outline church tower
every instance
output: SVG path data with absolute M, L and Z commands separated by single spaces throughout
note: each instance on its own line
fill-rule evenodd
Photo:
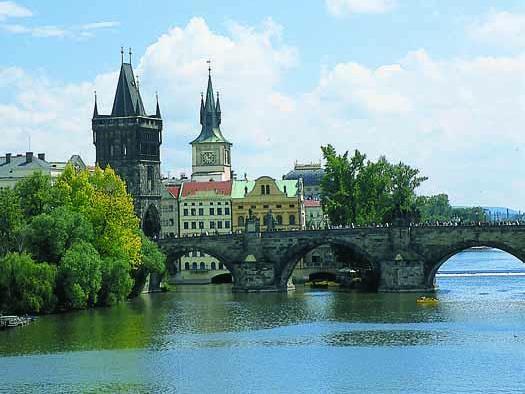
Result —
M 136 214 L 141 220 L 141 225 L 144 232 L 148 237 L 155 238 L 159 236 L 160 230 L 160 210 L 161 188 L 160 161 L 160 146 L 162 142 L 162 132 L 163 124 L 157 97 L 156 113 L 152 115 L 146 114 L 137 82 L 132 69 L 130 52 L 130 59 L 129 63 L 122 62 L 111 115 L 99 115 L 96 99 L 92 121 L 93 141 L 96 148 L 96 164 L 104 169 L 109 164 L 126 183 L 128 192 L 133 196 Z
M 205 101 L 201 96 L 200 117 L 201 131 L 198 137 L 191 142 L 192 148 L 192 180 L 197 181 L 227 181 L 231 179 L 231 157 L 230 153 L 232 144 L 224 138 L 220 129 L 221 119 L 221 111 L 219 97 L 217 92 L 217 100 L 215 100 L 211 77 L 211 70 L 209 67 L 209 75 Z

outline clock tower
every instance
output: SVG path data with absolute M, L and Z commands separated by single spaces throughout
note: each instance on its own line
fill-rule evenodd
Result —
M 219 93 L 217 91 L 217 100 L 215 100 L 211 77 L 211 69 L 209 69 L 209 76 L 205 101 L 201 95 L 200 117 L 201 131 L 198 137 L 191 142 L 192 148 L 192 180 L 197 181 L 227 181 L 231 179 L 231 148 L 232 144 L 224 138 L 220 129 L 221 119 L 221 113 L 219 97 Z

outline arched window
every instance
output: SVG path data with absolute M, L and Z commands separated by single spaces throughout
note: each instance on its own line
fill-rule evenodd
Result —
M 277 215 L 276 217 L 277 225 L 281 225 L 283 224 L 283 220 L 282 215 Z
M 192 264 L 192 270 L 195 270 L 193 271 L 197 270 L 197 264 L 198 263 L 194 262 Z
M 289 215 L 289 224 L 291 225 L 295 225 L 295 215 Z
M 200 265 L 200 270 L 205 270 L 206 268 L 206 266 L 204 262 L 201 262 Z
M 223 263 L 219 263 L 219 270 L 223 270 L 224 268 L 224 267 Z
M 238 226 L 240 227 L 244 227 L 244 218 L 243 216 L 239 216 L 238 219 Z
M 190 266 L 189 262 L 186 262 L 185 265 L 185 270 L 190 270 Z
M 261 190 L 261 194 L 264 195 L 265 193 L 265 186 L 263 185 L 260 186 Z
M 270 193 L 270 187 L 271 186 L 267 185 L 265 187 L 266 194 L 269 195 Z
M 216 264 L 217 263 L 213 262 L 211 264 L 211 270 L 216 270 Z

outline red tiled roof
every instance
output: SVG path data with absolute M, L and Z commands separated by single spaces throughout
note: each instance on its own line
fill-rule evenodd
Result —
M 197 192 L 214 191 L 216 194 L 229 195 L 231 194 L 232 185 L 232 181 L 211 181 L 209 182 L 187 182 L 183 183 L 182 188 L 182 192 L 181 197 L 185 197 L 196 194 Z
M 178 199 L 179 195 L 179 193 L 181 186 L 169 186 L 171 187 L 167 187 L 168 192 L 176 199 Z
M 312 208 L 316 207 L 320 207 L 321 205 L 321 201 L 319 200 L 304 200 L 304 206 L 307 207 Z

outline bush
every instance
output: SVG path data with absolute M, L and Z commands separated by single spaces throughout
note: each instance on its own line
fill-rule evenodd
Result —
M 56 300 L 54 292 L 56 273 L 56 267 L 45 263 L 35 263 L 29 254 L 10 253 L 0 260 L 0 309 L 10 312 L 17 313 L 24 313 L 31 312 L 35 313 L 52 311 L 55 306 Z
M 74 244 L 64 255 L 60 263 L 58 277 L 58 288 L 60 301 L 62 306 L 68 309 L 81 309 L 89 306 L 93 306 L 97 303 L 98 297 L 98 293 L 101 288 L 102 281 L 101 264 L 101 259 L 95 248 L 89 242 L 81 241 Z

